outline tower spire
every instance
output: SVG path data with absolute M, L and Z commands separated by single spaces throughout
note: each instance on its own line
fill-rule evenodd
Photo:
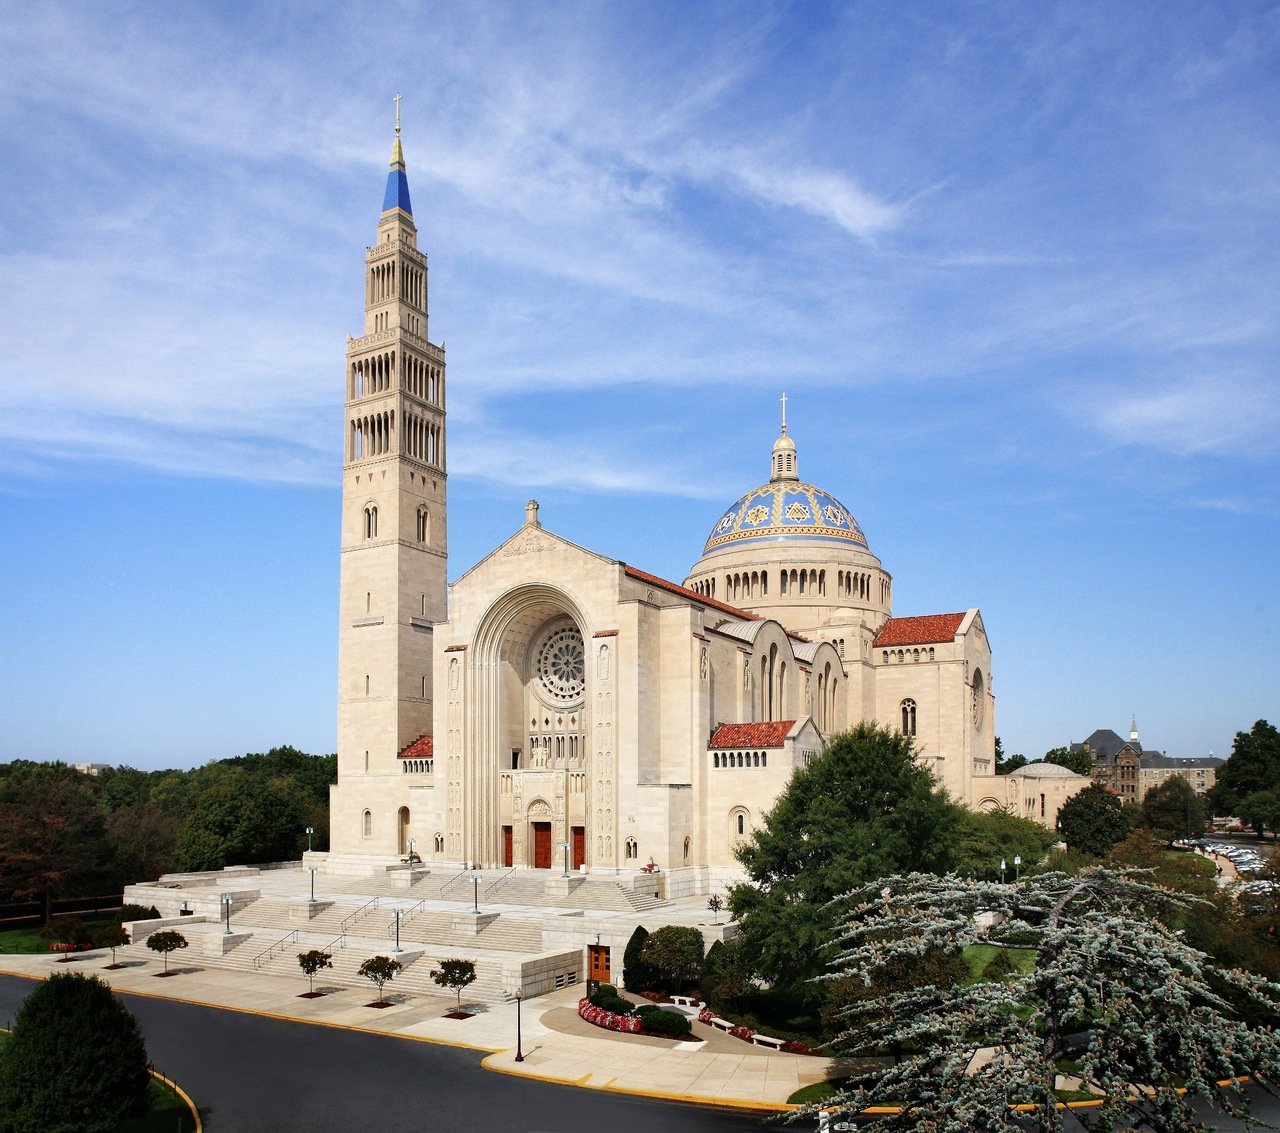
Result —
M 399 216 L 412 222 L 413 216 L 407 180 L 406 167 L 401 144 L 400 100 L 402 96 L 397 92 L 394 99 L 396 107 L 395 133 L 381 217 L 382 223 Z

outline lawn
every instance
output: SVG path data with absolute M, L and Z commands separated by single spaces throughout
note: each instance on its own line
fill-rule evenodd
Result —
M 1003 949 L 990 945 L 971 945 L 963 950 L 963 956 L 970 965 L 972 982 L 978 980 L 986 966 L 999 952 L 1004 951 L 1022 974 L 1027 974 L 1035 969 L 1035 950 L 1013 948 Z
M 50 941 L 40 936 L 44 926 L 37 925 L 0 930 L 0 954 L 36 954 L 49 952 Z M 94 932 L 115 922 L 115 914 L 108 913 L 95 917 L 80 918 L 90 932 Z
M 140 1117 L 124 1119 L 117 1127 L 117 1133 L 190 1133 L 194 1133 L 196 1126 L 195 1121 L 187 1104 L 172 1088 L 153 1078 L 150 1084 L 152 1107 L 149 1113 Z M 0 1030 L 0 1053 L 9 1039 L 9 1033 Z

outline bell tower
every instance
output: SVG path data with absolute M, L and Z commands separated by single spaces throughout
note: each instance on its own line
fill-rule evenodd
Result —
M 396 130 L 375 245 L 367 249 L 364 277 L 364 333 L 348 339 L 346 352 L 340 595 L 338 731 L 338 786 L 333 790 L 331 844 L 335 852 L 378 856 L 404 853 L 409 796 L 398 753 L 432 730 L 432 627 L 446 618 L 447 555 L 446 528 L 445 352 L 428 340 L 428 260 L 419 249 L 401 141 L 397 94 Z

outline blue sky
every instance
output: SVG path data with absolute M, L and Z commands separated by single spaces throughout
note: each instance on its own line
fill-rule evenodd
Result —
M 1280 716 L 1277 619 L 1280 231 L 1280 9 L 1263 3 L 829 4 L 46 4 L 0 11 L 0 480 L 1 756 L 186 766 L 280 743 L 334 750 L 341 399 L 345 334 L 362 330 L 362 264 L 381 202 L 397 90 L 403 93 L 404 145 L 421 243 L 431 257 L 431 338 L 449 349 L 450 573 L 455 578 L 518 526 L 533 495 L 547 527 L 600 552 L 681 581 L 725 505 L 765 479 L 783 390 L 803 474 L 850 507 L 894 581 L 898 615 L 981 608 L 993 646 L 997 725 L 1007 750 L 1033 755 L 1137 715 L 1144 742 L 1175 755 L 1227 754 L 1234 731 Z

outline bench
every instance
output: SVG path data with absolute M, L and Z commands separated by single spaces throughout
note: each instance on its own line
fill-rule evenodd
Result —
M 670 997 L 672 1003 L 676 1005 L 688 1008 L 700 1010 L 706 1005 L 694 997 L 686 996 L 674 995 Z
M 771 1036 L 757 1033 L 752 1038 L 752 1044 L 768 1047 L 780 1051 L 786 1040 Z
M 737 1025 L 732 1022 L 717 1016 L 713 1016 L 709 1023 L 715 1028 L 727 1032 L 733 1029 Z

